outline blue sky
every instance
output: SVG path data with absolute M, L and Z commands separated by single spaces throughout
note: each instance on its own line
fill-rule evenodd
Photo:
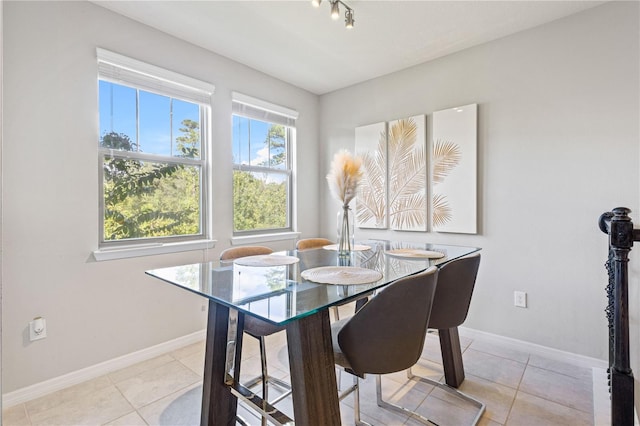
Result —
M 103 81 L 99 82 L 100 137 L 109 132 L 124 133 L 134 142 L 139 144 L 139 148 L 142 152 L 155 154 L 166 155 L 172 155 L 172 141 L 175 156 L 175 138 L 184 134 L 178 130 L 182 127 L 181 121 L 187 119 L 199 122 L 199 106 L 195 104 L 140 90 L 139 121 L 139 141 L 136 136 L 136 89 Z M 173 108 L 173 118 L 171 113 Z
M 233 148 L 233 159 L 235 164 L 246 164 L 257 165 L 268 159 L 268 148 L 265 143 L 270 124 L 268 123 L 256 120 L 251 120 L 247 118 L 238 116 L 233 116 L 232 132 Z
M 100 136 L 113 132 L 126 134 L 134 143 L 138 143 L 141 152 L 163 155 L 175 155 L 175 139 L 183 134 L 179 130 L 184 119 L 199 121 L 199 105 L 140 90 L 139 95 L 139 141 L 136 135 L 136 89 L 129 87 L 100 80 L 99 88 Z M 232 146 L 234 163 L 258 165 L 268 159 L 269 151 L 265 143 L 270 123 L 233 115 L 232 128 Z

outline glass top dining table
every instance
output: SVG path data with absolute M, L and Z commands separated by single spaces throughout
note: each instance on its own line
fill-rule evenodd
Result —
M 382 240 L 367 240 L 357 242 L 354 250 L 347 256 L 339 256 L 334 246 L 313 249 L 276 252 L 268 256 L 255 256 L 225 263 L 218 261 L 169 267 L 147 271 L 147 274 L 247 314 L 276 325 L 283 325 L 326 308 L 347 303 L 382 287 L 400 278 L 423 271 L 431 266 L 441 265 L 479 250 L 473 247 L 401 242 Z M 363 269 L 375 272 L 369 273 Z
M 439 266 L 481 250 L 474 247 L 380 240 L 364 240 L 358 242 L 348 256 L 340 256 L 333 245 L 314 249 L 283 251 L 264 256 L 251 256 L 227 262 L 216 261 L 162 268 L 146 271 L 148 275 L 209 299 L 201 420 L 202 425 L 235 424 L 238 397 L 251 403 L 276 424 L 293 424 L 292 420 L 239 384 L 244 316 L 249 315 L 275 325 L 282 325 L 286 330 L 295 423 L 305 425 L 340 425 L 340 417 L 328 308 L 360 299 L 401 278 L 421 272 L 432 266 Z M 456 378 L 455 387 L 465 378 L 455 357 L 461 357 L 459 345 L 451 351 L 455 356 L 449 364 L 444 358 L 445 375 L 450 371 Z M 457 330 L 440 330 L 443 336 L 451 336 L 454 343 L 457 339 Z

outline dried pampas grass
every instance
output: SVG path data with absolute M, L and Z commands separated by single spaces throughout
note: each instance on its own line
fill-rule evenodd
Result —
M 362 161 L 360 157 L 354 157 L 348 150 L 342 150 L 335 154 L 331 166 L 331 171 L 326 177 L 328 182 L 330 191 L 333 196 L 344 205 L 348 205 L 351 200 L 356 196 L 356 191 L 363 174 L 361 169 Z

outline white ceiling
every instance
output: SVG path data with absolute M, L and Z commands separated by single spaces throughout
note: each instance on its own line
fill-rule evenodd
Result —
M 324 0 L 318 9 L 312 8 L 310 0 L 276 1 L 109 1 L 95 0 L 96 4 L 305 89 L 316 94 L 326 93 L 415 65 L 585 10 L 606 2 L 577 0 L 563 1 L 402 1 L 344 0 L 355 12 L 355 27 L 348 31 L 344 25 L 344 7 L 338 21 L 331 20 L 329 0 Z

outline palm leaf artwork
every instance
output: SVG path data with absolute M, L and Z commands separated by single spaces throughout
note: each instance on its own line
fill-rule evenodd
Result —
M 458 145 L 451 141 L 437 139 L 434 143 L 433 156 L 433 182 L 434 186 L 444 181 L 451 171 L 457 167 L 462 158 L 462 154 Z M 433 225 L 436 228 L 445 224 L 453 219 L 453 211 L 449 204 L 445 195 L 436 193 L 434 187 L 432 215 Z
M 462 157 L 461 151 L 459 146 L 451 141 L 437 139 L 434 144 L 433 157 L 433 180 L 434 184 L 441 183 L 444 179 L 459 163 Z
M 361 154 L 362 160 L 363 177 L 361 181 L 357 199 L 356 214 L 357 220 L 360 226 L 365 226 L 369 223 L 375 223 L 375 228 L 385 228 L 386 226 L 386 165 L 387 160 L 386 151 L 386 131 L 381 131 L 376 150 L 366 152 Z
M 400 119 L 390 125 L 388 144 L 389 174 L 389 216 L 393 229 L 402 230 L 426 230 L 426 151 L 424 143 L 418 143 L 418 126 L 414 118 Z
M 433 221 L 433 226 L 436 228 L 445 224 L 451 220 L 453 216 L 452 211 L 446 199 L 446 196 L 438 194 L 433 194 L 433 210 L 432 208 L 433 215 L 432 219 Z

